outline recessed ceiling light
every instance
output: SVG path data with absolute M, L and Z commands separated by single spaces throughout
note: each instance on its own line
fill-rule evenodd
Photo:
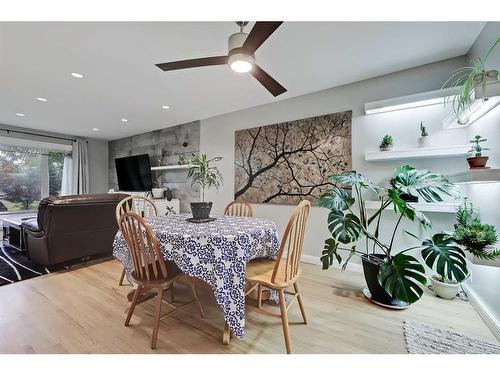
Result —
M 122 117 L 121 122 L 125 123 L 129 121 L 127 120 L 129 119 L 123 118 Z
M 162 108 L 167 110 L 170 109 L 170 106 L 166 105 L 163 105 Z
M 99 128 L 92 128 L 93 131 L 99 131 Z
M 25 117 L 25 114 L 21 113 L 16 113 L 16 115 L 21 117 Z
M 72 72 L 71 75 L 73 77 L 78 78 L 82 78 L 85 77 L 81 74 L 76 72 Z
M 36 97 L 38 98 L 34 98 L 39 101 L 46 102 L 48 101 L 48 99 L 41 97 Z

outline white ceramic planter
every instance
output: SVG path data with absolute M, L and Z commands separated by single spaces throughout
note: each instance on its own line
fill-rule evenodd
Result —
M 162 188 L 152 188 L 152 192 L 153 198 L 158 199 L 162 199 L 164 195 L 164 189 Z
M 436 280 L 435 279 L 431 277 L 431 286 L 433 291 L 440 297 L 444 299 L 450 300 L 454 298 L 458 293 L 458 291 L 460 284 L 452 284 L 446 283 Z
M 393 145 L 388 145 L 390 146 L 379 146 L 379 150 L 382 151 L 391 151 L 393 147 Z
M 428 136 L 423 136 L 425 137 L 419 137 L 418 140 L 418 146 L 419 148 L 430 147 L 430 141 Z

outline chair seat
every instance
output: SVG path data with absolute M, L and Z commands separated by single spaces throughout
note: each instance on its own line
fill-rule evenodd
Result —
M 276 277 L 274 283 L 271 281 L 273 272 L 276 262 L 274 259 L 255 259 L 247 264 L 246 275 L 246 279 L 251 282 L 258 282 L 271 287 L 285 288 L 293 284 L 298 278 L 301 272 L 300 267 L 296 276 L 297 277 L 285 281 L 286 260 L 282 260 L 279 265 Z
M 167 270 L 167 277 L 163 277 L 160 273 L 156 276 L 154 274 L 153 265 L 148 263 L 149 276 L 149 280 L 145 278 L 141 278 L 134 269 L 131 275 L 136 282 L 145 285 L 145 286 L 158 287 L 162 285 L 167 284 L 175 278 L 176 278 L 183 274 L 183 273 L 173 261 L 166 261 L 165 263 Z M 158 271 L 160 270 L 160 266 L 157 260 L 156 265 Z

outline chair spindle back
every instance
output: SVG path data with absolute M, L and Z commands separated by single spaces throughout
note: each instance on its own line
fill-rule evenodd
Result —
M 150 199 L 146 197 L 142 196 L 129 196 L 118 203 L 115 214 L 118 225 L 119 227 L 120 225 L 121 216 L 125 213 L 133 212 L 144 218 L 158 215 L 158 210 L 154 202 Z
M 146 223 L 144 219 L 136 213 L 130 212 L 126 212 L 121 216 L 120 223 L 120 229 L 126 241 L 131 256 L 133 260 L 135 275 L 138 279 L 147 281 L 162 278 L 167 278 L 167 268 L 164 260 L 161 251 L 158 241 L 150 225 Z
M 252 207 L 248 202 L 242 201 L 237 201 L 239 200 L 231 202 L 227 205 L 224 211 L 224 215 L 233 216 L 247 217 L 251 217 L 253 216 L 253 212 Z
M 298 274 L 303 245 L 306 224 L 309 214 L 310 206 L 310 202 L 306 200 L 302 200 L 294 210 L 290 218 L 282 239 L 278 255 L 271 279 L 271 282 L 275 283 L 276 281 L 287 282 L 295 278 Z M 280 262 L 285 262 L 285 275 L 278 275 L 278 271 Z M 285 261 L 283 257 L 285 252 L 287 253 L 287 257 Z

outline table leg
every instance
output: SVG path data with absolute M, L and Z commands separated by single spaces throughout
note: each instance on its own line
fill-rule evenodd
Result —
M 223 337 L 222 339 L 223 345 L 228 345 L 230 344 L 230 340 L 232 335 L 231 331 L 227 323 L 225 321 L 225 326 L 223 332 Z

